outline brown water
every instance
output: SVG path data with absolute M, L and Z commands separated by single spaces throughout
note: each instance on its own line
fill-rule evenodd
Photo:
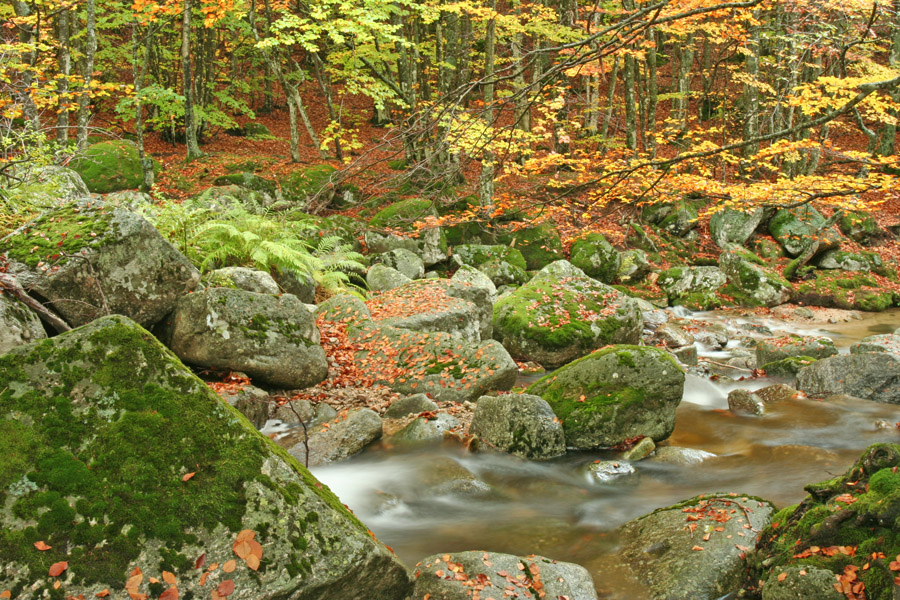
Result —
M 315 475 L 334 490 L 362 521 L 409 566 L 429 554 L 477 549 L 523 555 L 539 554 L 584 565 L 593 573 L 601 597 L 638 600 L 645 595 L 638 586 L 616 571 L 613 554 L 616 544 L 614 528 L 633 518 L 704 492 L 735 492 L 763 497 L 781 507 L 801 500 L 804 485 L 842 474 L 867 445 L 877 442 L 900 442 L 900 428 L 877 429 L 878 420 L 893 424 L 900 421 L 900 407 L 865 401 L 828 402 L 799 399 L 772 406 L 764 417 L 735 416 L 725 410 L 727 390 L 741 386 L 756 388 L 773 382 L 763 379 L 726 386 L 689 374 L 684 399 L 677 412 L 677 428 L 666 444 L 703 450 L 717 455 L 697 465 L 681 466 L 645 460 L 634 464 L 637 474 L 603 484 L 591 481 L 584 473 L 585 466 L 598 459 L 614 457 L 608 452 L 577 453 L 546 463 L 534 463 L 499 454 L 466 454 L 454 446 L 406 451 L 374 450 L 343 464 L 313 469 Z M 869 334 L 891 332 L 900 325 L 900 313 L 895 311 L 848 323 L 817 326 L 833 335 L 837 345 L 845 347 Z M 463 466 L 489 486 L 481 496 L 437 491 L 431 481 L 438 466 L 450 462 Z

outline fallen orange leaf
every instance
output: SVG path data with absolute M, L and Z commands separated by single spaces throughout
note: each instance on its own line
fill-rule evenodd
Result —
M 49 569 L 49 575 L 52 577 L 56 577 L 66 571 L 68 567 L 67 561 L 61 561 L 53 564 Z
M 43 541 L 39 541 L 34 543 L 35 548 L 40 551 L 45 551 L 51 549 L 52 547 L 48 545 Z

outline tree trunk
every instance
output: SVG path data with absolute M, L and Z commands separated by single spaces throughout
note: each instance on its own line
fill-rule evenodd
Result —
M 181 34 L 181 55 L 183 78 L 183 85 L 185 104 L 184 110 L 185 128 L 185 138 L 187 154 L 186 161 L 191 161 L 202 156 L 197 137 L 197 125 L 194 112 L 194 80 L 191 62 L 191 46 L 190 42 L 191 26 L 191 13 L 192 5 L 191 0 L 184 0 L 184 4 Z
M 141 94 L 150 56 L 150 50 L 153 37 L 151 31 L 147 32 L 143 47 L 143 56 L 141 61 L 138 60 L 138 50 L 140 46 L 137 23 L 132 23 L 132 69 L 135 93 L 135 117 L 136 141 L 143 174 L 143 184 L 141 189 L 146 192 L 152 188 L 155 177 L 152 159 L 146 154 L 144 146 L 144 135 Z
M 743 101 L 744 105 L 744 116 L 743 139 L 748 140 L 759 136 L 759 110 L 760 106 L 758 81 L 759 73 L 759 49 L 760 36 L 759 27 L 754 27 L 751 31 L 750 36 L 747 41 L 747 50 L 744 65 L 746 75 L 750 82 L 744 85 Z M 753 157 L 759 150 L 759 143 L 755 143 L 744 146 L 743 153 L 744 158 Z
M 483 99 L 485 108 L 484 117 L 488 138 L 484 140 L 485 145 L 491 143 L 493 137 L 494 115 L 493 105 L 494 95 L 495 41 L 495 17 L 493 14 L 487 24 L 485 44 L 485 53 Z M 487 207 L 493 206 L 494 180 L 495 171 L 493 162 L 495 157 L 486 147 L 482 152 L 482 160 L 479 189 L 480 206 Z M 495 11 L 496 5 L 496 0 L 491 0 L 490 6 L 491 12 Z
M 96 22 L 96 11 L 95 0 L 86 0 L 87 21 L 85 35 L 86 35 L 82 73 L 83 84 L 81 88 L 78 103 L 79 107 L 78 111 L 76 136 L 78 149 L 82 151 L 88 146 L 88 125 L 91 117 L 90 106 L 91 95 L 90 90 L 93 75 L 95 55 L 97 47 Z
M 59 97 L 57 108 L 57 120 L 56 141 L 61 146 L 65 146 L 68 141 L 69 114 L 68 110 L 69 78 L 71 74 L 70 33 L 70 9 L 60 9 L 57 18 L 57 34 L 59 46 L 58 53 L 58 68 L 59 72 L 57 90 Z
M 24 64 L 29 66 L 22 73 L 22 83 L 21 90 L 18 95 L 28 127 L 34 132 L 40 131 L 41 126 L 39 116 L 32 94 L 35 78 L 33 68 L 37 61 L 36 32 L 33 25 L 24 25 L 19 28 L 19 40 L 22 44 L 27 45 L 30 49 L 21 53 L 20 58 Z M 29 17 L 32 13 L 30 6 L 22 0 L 14 0 L 13 5 L 17 17 Z M 35 141 L 40 142 L 39 138 L 35 137 Z

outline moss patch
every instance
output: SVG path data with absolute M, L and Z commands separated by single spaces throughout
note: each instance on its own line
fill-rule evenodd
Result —
M 419 199 L 406 199 L 392 204 L 379 211 L 369 221 L 370 226 L 376 228 L 389 228 L 401 230 L 412 230 L 412 224 L 436 213 L 431 201 Z
M 814 279 L 802 282 L 796 289 L 795 301 L 804 304 L 826 307 L 877 312 L 883 311 L 900 303 L 900 298 L 891 290 L 880 288 L 874 278 L 866 273 L 847 273 L 830 271 L 816 271 Z
M 94 193 L 109 193 L 122 190 L 138 188 L 143 182 L 143 173 L 137 148 L 134 143 L 126 140 L 118 140 L 97 143 L 90 145 L 82 155 L 72 160 L 69 166 L 81 176 L 90 191 Z
M 66 261 L 86 247 L 100 247 L 107 238 L 103 234 L 109 229 L 113 211 L 108 211 L 99 203 L 73 203 L 40 216 L 3 240 L 8 258 L 35 268 L 41 262 L 47 263 L 48 269 L 54 264 Z

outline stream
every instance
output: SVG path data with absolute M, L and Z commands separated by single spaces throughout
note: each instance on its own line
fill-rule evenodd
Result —
M 430 554 L 468 550 L 483 550 L 521 555 L 538 554 L 583 565 L 591 571 L 601 598 L 638 600 L 646 596 L 638 582 L 631 581 L 617 568 L 615 528 L 631 519 L 702 493 L 733 492 L 758 496 L 772 501 L 779 509 L 804 498 L 803 485 L 842 474 L 867 446 L 876 442 L 900 442 L 900 406 L 853 400 L 828 403 L 801 398 L 768 406 L 764 417 L 737 416 L 727 411 L 727 392 L 738 387 L 756 389 L 779 381 L 763 377 L 740 382 L 688 374 L 674 434 L 663 444 L 711 452 L 716 456 L 690 466 L 647 460 L 633 463 L 637 473 L 605 483 L 590 479 L 585 467 L 596 460 L 614 458 L 616 453 L 603 451 L 576 453 L 543 464 L 496 453 L 467 453 L 457 445 L 407 449 L 376 447 L 346 462 L 312 469 L 315 476 L 330 487 L 355 514 L 410 567 Z M 842 353 L 864 336 L 892 332 L 900 325 L 900 310 L 866 315 L 860 321 L 805 326 L 749 317 L 736 318 L 720 313 L 696 313 L 690 318 L 767 326 L 776 335 L 790 333 L 829 335 Z M 484 482 L 478 486 L 441 486 L 437 480 L 460 465 Z M 728 359 L 728 349 L 709 353 L 700 348 L 700 356 L 718 361 Z

